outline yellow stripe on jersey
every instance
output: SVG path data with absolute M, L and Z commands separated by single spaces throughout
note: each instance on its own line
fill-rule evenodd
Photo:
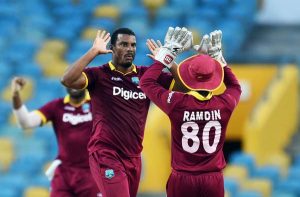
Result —
M 197 92 L 195 91 L 190 91 L 186 93 L 190 95 L 191 95 L 198 99 L 198 100 L 203 101 L 210 100 L 211 99 L 213 94 L 211 93 L 213 92 L 208 92 L 210 93 L 206 96 L 207 97 L 203 96 Z
M 45 116 L 41 111 L 37 110 L 33 111 L 36 113 L 41 117 L 42 121 L 42 125 L 43 125 L 47 122 L 47 118 Z
M 81 89 L 86 89 L 88 85 L 88 82 L 89 84 L 88 78 L 85 72 L 82 72 L 82 74 L 85 78 L 85 82 L 86 82 L 84 87 L 80 89 L 83 90 Z
M 169 89 L 170 91 L 173 90 L 175 84 L 175 80 L 173 79 L 172 79 Z

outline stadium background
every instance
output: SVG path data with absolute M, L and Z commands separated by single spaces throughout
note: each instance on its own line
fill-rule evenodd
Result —
M 148 37 L 162 40 L 168 26 L 185 26 L 193 30 L 195 43 L 199 42 L 202 35 L 216 29 L 222 29 L 223 35 L 224 55 L 241 81 L 243 93 L 240 103 L 233 116 L 228 128 L 227 141 L 224 148 L 228 165 L 224 171 L 226 196 L 231 197 L 300 197 L 300 145 L 298 106 L 299 82 L 300 17 L 296 10 L 300 3 L 295 0 L 260 0 L 112 0 L 0 0 L 0 142 L 0 197 L 41 197 L 48 196 L 49 183 L 44 174 L 45 169 L 54 158 L 57 152 L 56 140 L 51 125 L 23 132 L 18 128 L 12 115 L 10 88 L 10 79 L 16 75 L 26 76 L 29 82 L 22 95 L 29 109 L 37 108 L 54 98 L 66 95 L 65 91 L 59 82 L 59 78 L 67 66 L 87 51 L 91 45 L 98 28 L 111 32 L 121 26 L 132 28 L 137 34 L 137 52 L 135 64 L 149 65 L 152 61 L 144 55 L 148 53 L 145 42 Z M 165 186 L 170 170 L 170 143 L 169 122 L 166 116 L 153 105 L 150 110 L 146 128 L 143 156 L 143 172 L 140 188 L 139 196 L 164 196 Z M 106 55 L 95 59 L 90 66 L 98 65 L 107 62 L 111 56 Z M 189 52 L 180 56 L 179 61 L 193 53 Z M 223 87 L 214 94 L 222 93 Z

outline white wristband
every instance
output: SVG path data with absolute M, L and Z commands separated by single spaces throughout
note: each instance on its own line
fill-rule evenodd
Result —
M 176 57 L 169 49 L 165 48 L 162 47 L 159 51 L 155 56 L 155 60 L 156 60 L 160 62 L 166 66 L 166 67 L 170 69 L 171 68 Z

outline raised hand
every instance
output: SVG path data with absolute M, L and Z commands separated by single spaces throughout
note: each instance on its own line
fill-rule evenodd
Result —
M 200 54 L 208 54 L 209 47 L 210 49 L 212 46 L 211 40 L 209 36 L 210 35 L 205 34 L 200 42 L 200 44 L 198 45 L 194 45 L 193 48 Z
M 21 90 L 22 90 L 26 83 L 25 79 L 21 77 L 14 77 L 11 83 L 11 90 L 13 94 L 14 94 L 20 91 Z
M 208 50 L 208 55 L 210 56 L 219 62 L 222 66 L 223 67 L 227 65 L 227 64 L 223 56 L 222 51 L 222 31 L 220 30 L 216 30 L 210 33 L 211 46 Z
M 158 39 L 156 42 L 152 39 L 147 39 L 147 40 L 146 44 L 151 53 L 152 54 L 147 54 L 147 56 L 148 56 L 153 59 L 154 59 L 155 55 L 157 54 L 159 50 L 162 46 L 161 42 Z
M 192 45 L 192 37 L 192 33 L 185 28 L 176 27 L 175 29 L 173 28 L 169 28 L 167 32 L 165 37 L 165 41 L 164 45 L 160 48 L 159 52 L 155 55 L 155 59 L 165 65 L 167 68 L 171 68 L 172 65 L 177 55 L 185 50 L 185 47 L 191 47 Z
M 99 53 L 97 54 L 103 54 L 112 53 L 112 50 L 108 50 L 107 48 L 107 44 L 108 44 L 111 38 L 109 33 L 104 30 L 99 30 L 98 29 L 97 34 L 92 47 L 94 49 Z

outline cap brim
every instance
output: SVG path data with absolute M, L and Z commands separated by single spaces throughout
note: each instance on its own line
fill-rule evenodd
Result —
M 184 60 L 178 65 L 178 70 L 177 68 L 179 78 L 184 85 L 191 90 L 200 91 L 198 90 L 207 91 L 213 91 L 217 89 L 222 85 L 224 74 L 223 68 L 219 62 L 213 59 L 216 65 L 216 68 L 211 80 L 204 82 L 200 82 L 191 76 L 190 75 L 188 70 L 189 68 L 190 63 L 194 58 L 198 56 L 199 55 L 195 55 L 193 56 L 188 58 Z

